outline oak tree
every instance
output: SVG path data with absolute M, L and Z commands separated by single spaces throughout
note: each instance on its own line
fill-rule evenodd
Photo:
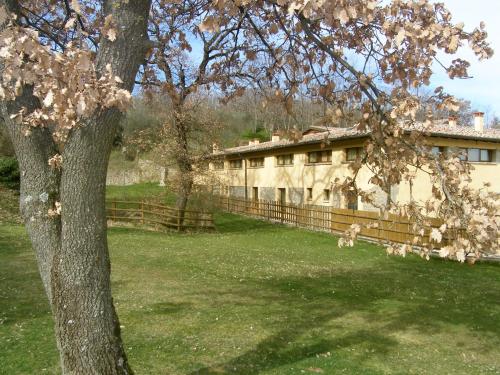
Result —
M 446 235 L 454 240 L 440 251 L 440 255 L 464 261 L 469 255 L 475 258 L 500 251 L 498 231 L 500 225 L 498 195 L 486 186 L 480 189 L 473 188 L 470 183 L 473 166 L 460 160 L 459 152 L 433 155 L 427 136 L 434 126 L 431 112 L 423 122 L 415 121 L 422 102 L 414 93 L 416 89 L 428 86 L 436 70 L 444 68 L 450 79 L 468 78 L 469 62 L 457 56 L 447 67 L 440 60 L 441 54 L 456 55 L 460 48 L 468 46 L 480 60 L 491 57 L 493 52 L 486 39 L 487 34 L 483 23 L 471 31 L 466 30 L 463 23 L 454 23 L 451 14 L 442 2 L 396 0 L 389 2 L 353 0 L 331 1 L 304 0 L 300 1 L 218 1 L 218 7 L 205 21 L 215 31 L 236 15 L 244 16 L 246 33 L 245 54 L 255 64 L 247 64 L 248 74 L 258 83 L 265 82 L 274 88 L 275 97 L 283 102 L 286 109 L 291 112 L 296 94 L 305 90 L 313 97 L 332 104 L 330 123 L 336 124 L 349 115 L 345 108 L 355 99 L 362 116 L 353 126 L 355 130 L 368 136 L 364 154 L 351 164 L 352 175 L 332 182 L 344 196 L 354 195 L 379 208 L 383 216 L 392 213 L 413 218 L 415 236 L 412 243 L 396 246 L 388 251 L 403 254 L 417 246 L 425 258 Z M 430 198 L 425 201 L 398 202 L 391 198 L 390 187 L 404 183 L 412 184 L 418 174 L 428 175 Z M 431 98 L 437 109 L 459 111 L 459 102 L 438 86 Z M 369 182 L 384 191 L 388 198 L 384 205 L 377 204 L 373 193 L 359 186 L 359 176 L 365 167 L 372 175 Z M 338 243 L 351 245 L 363 227 L 355 223 Z M 430 217 L 442 217 L 444 224 L 429 233 Z
M 64 374 L 126 374 L 131 373 L 120 335 L 120 327 L 111 296 L 110 267 L 106 236 L 105 189 L 108 157 L 122 109 L 127 105 L 136 74 L 147 48 L 147 21 L 150 1 L 109 0 L 95 6 L 91 1 L 85 9 L 75 0 L 66 6 L 44 1 L 19 2 L 12 0 L 0 1 L 0 70 L 1 74 L 0 109 L 20 164 L 21 176 L 20 209 L 37 258 L 39 270 L 54 318 L 57 345 Z M 99 18 L 113 24 L 106 34 L 90 32 L 93 22 L 100 23 Z M 47 24 L 37 25 L 43 15 Z M 113 29 L 120 30 L 114 36 Z
M 200 148 L 193 145 L 193 134 L 200 134 L 196 129 L 203 119 L 193 116 L 199 106 L 199 95 L 214 89 L 231 86 L 241 72 L 241 60 L 238 52 L 241 47 L 243 38 L 241 27 L 243 17 L 239 15 L 232 17 L 218 29 L 207 33 L 206 16 L 213 4 L 205 0 L 190 0 L 179 2 L 157 2 L 153 8 L 149 22 L 149 37 L 156 46 L 148 57 L 140 76 L 140 82 L 145 92 L 152 91 L 169 99 L 169 114 L 164 121 L 161 137 L 156 137 L 158 145 L 175 159 L 179 175 L 175 185 L 178 198 L 177 205 L 182 223 L 186 207 L 193 188 L 197 160 L 200 160 Z M 209 143 L 211 137 L 207 137 L 206 142 Z M 207 131 L 207 135 L 214 132 Z M 204 124 L 208 127 L 208 121 Z
M 352 176 L 337 182 L 337 188 L 347 194 L 355 191 L 364 201 L 375 203 L 372 196 L 358 187 L 357 177 L 361 168 L 369 168 L 373 175 L 370 182 L 388 193 L 392 185 L 414 180 L 418 170 L 429 175 L 432 198 L 425 202 L 388 202 L 379 209 L 415 218 L 415 243 L 396 248 L 395 252 L 404 253 L 416 243 L 429 250 L 447 234 L 454 233 L 455 241 L 442 250 L 442 255 L 463 260 L 469 254 L 498 253 L 498 200 L 486 187 L 478 191 L 469 186 L 471 166 L 460 161 L 458 154 L 434 155 L 425 141 L 432 124 L 431 118 L 421 124 L 414 120 L 420 103 L 410 90 L 429 85 L 440 53 L 455 54 L 461 46 L 468 45 L 481 60 L 492 55 L 483 25 L 468 32 L 462 23 L 454 23 L 445 5 L 427 0 L 385 1 L 367 0 L 279 0 L 157 1 L 139 0 L 71 0 L 59 2 L 48 0 L 0 0 L 0 110 L 21 168 L 20 206 L 54 318 L 63 374 L 122 374 L 131 373 L 121 340 L 119 326 L 111 295 L 109 258 L 106 239 L 105 182 L 108 158 L 122 110 L 127 107 L 140 64 L 153 62 L 157 68 L 142 70 L 139 79 L 155 80 L 180 103 L 203 81 L 228 98 L 242 94 L 247 84 L 272 86 L 274 98 L 283 102 L 287 111 L 293 111 L 294 98 L 299 91 L 331 104 L 332 124 L 344 117 L 346 104 L 356 100 L 362 114 L 356 130 L 370 135 L 363 156 L 352 165 Z M 203 41 L 203 62 L 189 82 L 185 54 L 191 45 L 184 28 Z M 445 69 L 452 80 L 467 77 L 468 62 L 457 57 Z M 431 242 L 424 239 L 428 215 L 444 218 L 444 225 L 430 234 Z M 455 109 L 457 102 L 438 88 L 433 98 L 444 108 Z M 355 224 L 342 240 L 349 245 L 361 229 Z M 227 77 L 226 68 L 238 74 L 218 82 L 217 76 Z M 212 50 L 215 60 L 204 57 Z M 181 29 L 171 22 L 184 22 Z M 174 80 L 173 67 L 179 68 Z

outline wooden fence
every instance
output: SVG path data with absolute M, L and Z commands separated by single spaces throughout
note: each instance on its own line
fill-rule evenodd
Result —
M 179 231 L 186 229 L 197 230 L 208 230 L 214 228 L 213 214 L 206 212 L 190 210 L 186 210 L 183 219 L 178 209 L 163 205 L 157 202 L 143 201 L 111 200 L 106 202 L 107 219 L 114 221 L 122 221 L 139 223 L 145 225 L 151 225 L 155 227 L 175 229 Z
M 239 198 L 218 196 L 214 198 L 222 210 L 259 217 L 264 219 L 316 230 L 341 233 L 348 229 L 354 223 L 363 224 L 376 223 L 376 228 L 362 228 L 360 236 L 370 239 L 402 243 L 411 243 L 415 236 L 412 222 L 406 218 L 395 215 L 390 215 L 386 218 L 381 218 L 378 212 L 365 211 L 346 209 L 340 209 L 327 206 L 297 204 L 283 204 L 277 201 L 254 200 Z M 426 229 L 422 242 L 428 242 L 431 228 L 441 226 L 439 219 L 429 218 L 429 225 Z M 451 238 L 444 238 L 438 247 L 445 246 Z

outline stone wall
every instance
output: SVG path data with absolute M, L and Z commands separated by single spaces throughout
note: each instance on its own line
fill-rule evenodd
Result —
M 289 188 L 288 194 L 290 203 L 295 204 L 302 204 L 304 200 L 304 189 L 302 188 Z
M 262 187 L 260 188 L 259 189 L 259 198 L 265 200 L 271 201 L 276 199 L 275 194 L 275 188 L 271 187 Z
M 229 196 L 232 197 L 241 198 L 245 198 L 245 187 L 243 186 L 229 186 Z
M 153 182 L 161 184 L 166 178 L 166 169 L 156 164 L 149 160 L 140 160 L 132 167 L 128 166 L 123 168 L 117 169 L 109 168 L 107 176 L 107 185 L 130 185 L 145 182 Z

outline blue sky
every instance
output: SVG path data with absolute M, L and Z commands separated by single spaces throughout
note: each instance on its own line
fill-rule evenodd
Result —
M 495 52 L 494 56 L 489 60 L 479 61 L 466 47 L 459 51 L 459 56 L 464 58 L 471 63 L 469 74 L 475 78 L 466 80 L 450 80 L 437 65 L 435 70 L 436 74 L 431 82 L 435 86 L 444 86 L 447 92 L 471 101 L 473 108 L 487 113 L 488 118 L 495 114 L 500 117 L 500 0 L 442 0 L 451 12 L 455 23 L 464 22 L 466 30 L 472 30 L 482 21 L 486 22 L 486 27 L 491 45 Z M 443 61 L 450 61 L 454 58 L 448 55 Z
M 491 59 L 479 61 L 467 46 L 460 49 L 456 55 L 447 55 L 443 53 L 439 57 L 442 62 L 447 63 L 458 57 L 464 58 L 471 63 L 469 74 L 474 78 L 463 80 L 457 79 L 451 81 L 438 63 L 434 65 L 434 75 L 431 81 L 431 91 L 438 86 L 443 86 L 447 92 L 457 97 L 471 101 L 473 110 L 478 110 L 486 113 L 487 124 L 495 114 L 500 118 L 500 0 L 435 0 L 444 2 L 452 14 L 454 23 L 464 22 L 466 30 L 470 31 L 479 26 L 481 21 L 485 22 L 489 40 L 495 53 Z M 199 42 L 189 39 L 194 48 L 192 55 L 195 61 L 199 60 L 201 51 Z

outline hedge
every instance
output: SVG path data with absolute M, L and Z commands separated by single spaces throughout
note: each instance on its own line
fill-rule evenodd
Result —
M 13 157 L 0 157 L 0 185 L 4 186 L 8 188 L 18 190 L 20 186 L 20 175 L 19 166 L 17 160 Z

